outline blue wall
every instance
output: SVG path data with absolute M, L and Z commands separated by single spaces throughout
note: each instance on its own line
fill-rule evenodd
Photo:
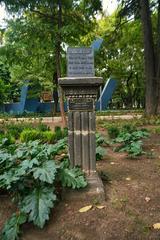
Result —
M 28 85 L 24 85 L 21 90 L 21 93 L 20 102 L 16 103 L 11 103 L 0 105 L 0 111 L 2 112 L 6 112 L 12 114 L 20 114 L 24 113 L 24 111 L 28 112 L 43 113 L 48 113 L 52 111 L 53 111 L 54 103 L 52 102 L 41 103 L 38 99 L 27 99 Z M 106 83 L 100 96 L 100 97 L 96 103 L 96 110 L 106 110 L 110 101 L 112 97 L 112 95 L 117 85 L 117 81 L 114 79 L 109 79 Z M 65 101 L 64 106 L 65 111 L 67 111 L 67 104 Z

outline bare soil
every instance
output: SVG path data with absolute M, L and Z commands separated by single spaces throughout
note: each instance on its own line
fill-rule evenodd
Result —
M 50 220 L 42 230 L 35 227 L 31 224 L 24 225 L 23 230 L 22 240 L 107 240 L 160 240 L 160 230 L 156 230 L 153 228 L 153 224 L 160 222 L 160 135 L 152 134 L 148 139 L 144 141 L 144 150 L 148 153 L 136 159 L 129 159 L 125 153 L 115 153 L 110 145 L 105 148 L 107 152 L 104 160 L 97 162 L 97 168 L 99 172 L 102 171 L 111 179 L 110 183 L 104 181 L 104 185 L 106 194 L 106 201 L 103 203 L 104 207 L 103 209 L 98 209 L 94 207 L 87 212 L 81 213 L 78 211 L 80 208 L 90 204 L 94 204 L 97 202 L 82 202 L 77 200 L 63 201 L 59 202 L 52 212 Z M 4 196 L 0 196 L 0 223 L 1 227 L 4 222 L 13 211 L 14 209 L 9 199 Z

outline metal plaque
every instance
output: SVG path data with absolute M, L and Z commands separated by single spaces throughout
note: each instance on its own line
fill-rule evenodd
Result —
M 73 99 L 69 99 L 69 110 L 76 111 L 93 111 L 93 99 L 77 98 Z
M 91 77 L 95 75 L 94 64 L 94 56 L 92 48 L 88 48 L 82 47 L 84 48 L 68 48 L 67 51 L 67 73 L 68 77 Z

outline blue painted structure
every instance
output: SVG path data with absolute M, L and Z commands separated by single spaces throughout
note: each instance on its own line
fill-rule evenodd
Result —
M 25 85 L 22 86 L 20 97 L 20 102 L 14 103 L 8 103 L 3 105 L 3 111 L 11 114 L 22 114 L 24 112 L 26 100 L 27 96 L 28 88 L 27 80 L 25 84 Z
M 12 114 L 22 114 L 25 112 L 45 113 L 51 112 L 53 110 L 54 104 L 53 102 L 46 102 L 42 103 L 37 99 L 27 99 L 27 94 L 29 86 L 28 85 L 29 81 L 26 81 L 21 90 L 20 98 L 20 102 L 14 103 L 9 103 L 1 105 L 0 106 L 0 111 L 2 112 L 6 112 Z M 106 83 L 103 89 L 97 102 L 96 103 L 96 110 L 106 110 L 108 106 L 110 100 L 115 89 L 117 84 L 117 80 L 110 78 Z M 94 51 L 98 51 L 100 48 L 102 44 L 103 40 L 102 38 L 97 38 L 92 42 L 91 47 L 92 47 Z M 67 103 L 64 103 L 64 108 L 66 112 L 67 110 Z M 58 109 L 59 111 L 59 107 L 58 105 Z
M 106 110 L 108 106 L 110 99 L 111 101 L 112 95 L 113 93 L 116 88 L 117 84 L 117 81 L 116 80 L 111 78 L 112 79 L 108 79 L 101 93 L 97 103 L 96 105 L 96 109 L 102 111 L 102 110 Z
M 25 112 L 45 113 L 51 112 L 53 109 L 54 103 L 52 102 L 41 102 L 37 99 L 27 99 L 28 85 L 29 84 L 25 84 L 22 88 L 21 91 L 20 102 L 0 105 L 0 111 L 2 112 L 6 112 L 12 114 L 22 114 Z M 108 79 L 96 104 L 96 110 L 106 110 L 113 93 L 116 87 L 117 83 L 118 82 L 114 79 Z M 66 112 L 67 110 L 67 103 L 64 103 L 64 108 Z
M 100 48 L 103 41 L 103 39 L 102 38 L 98 38 L 96 39 L 92 42 L 91 46 L 94 51 L 98 51 Z

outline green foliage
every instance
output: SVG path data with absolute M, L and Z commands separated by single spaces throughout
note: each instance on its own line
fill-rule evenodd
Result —
M 45 132 L 41 133 L 42 137 L 41 135 L 41 140 L 44 144 L 46 142 L 49 143 L 55 143 L 56 139 L 56 135 L 55 132 L 49 131 L 43 131 Z M 61 138 L 57 139 L 57 140 L 61 140 L 59 139 Z
M 18 237 L 20 233 L 20 225 L 21 225 L 26 222 L 27 218 L 26 214 L 25 213 L 17 212 L 19 213 L 14 213 L 11 218 L 7 221 L 3 229 L 1 239 L 4 240 L 14 240 L 19 239 Z
M 17 4 L 15 1 L 5 1 L 7 9 L 12 12 L 16 12 L 16 18 L 7 22 L 7 27 L 4 36 L 4 44 L 0 50 L 1 54 L 7 59 L 13 82 L 17 81 L 21 84 L 23 80 L 28 79 L 30 80 L 32 87 L 32 96 L 40 96 L 40 90 L 50 90 L 57 87 L 57 80 L 55 76 L 57 71 L 56 57 L 58 52 L 61 59 L 61 66 L 62 74 L 65 74 L 66 70 L 66 63 L 64 47 L 67 45 L 77 45 L 81 44 L 81 37 L 84 36 L 95 27 L 95 14 L 102 10 L 101 0 L 86 0 L 62 1 L 62 27 L 59 26 L 58 22 L 58 18 L 60 15 L 59 6 L 60 2 L 58 1 L 34 1 L 24 1 Z M 59 48 L 59 40 L 61 45 Z
M 159 127 L 154 130 L 155 133 L 160 134 L 160 128 Z
M 139 139 L 148 137 L 149 135 L 148 130 L 147 132 L 144 128 L 144 130 L 138 130 L 130 133 L 128 132 L 124 132 L 122 131 L 118 136 L 115 141 L 118 143 L 127 142 L 125 143 L 130 142 L 131 142 L 139 140 Z
M 10 95 L 12 89 L 10 79 L 11 81 L 10 77 L 10 73 L 7 65 L 5 60 L 0 55 L 0 104 L 3 103 L 9 99 Z M 0 33 L 1 35 L 1 31 Z
M 4 82 L 2 82 L 4 81 L 0 79 L 0 104 L 3 103 L 6 97 L 6 86 Z
M 32 192 L 25 197 L 24 198 L 21 203 L 22 206 L 21 211 L 27 214 L 28 214 L 28 221 L 33 221 L 34 224 L 39 227 L 42 228 L 47 220 L 49 220 L 49 217 L 50 209 L 53 208 L 55 202 L 57 198 L 55 194 L 53 192 L 53 187 L 48 187 L 40 186 L 39 188 L 35 188 Z
M 15 141 L 14 137 L 12 137 L 8 132 L 8 134 L 0 136 L 0 144 L 4 146 L 8 146 L 14 143 L 15 143 Z
M 50 161 L 45 162 L 40 166 L 33 168 L 33 176 L 35 179 L 39 179 L 40 181 L 45 182 L 52 184 L 55 178 L 55 176 L 57 172 L 57 168 L 55 162 L 54 163 L 51 159 Z
M 103 146 L 102 148 L 102 145 L 106 144 L 106 141 L 104 137 L 98 133 L 96 133 L 96 160 L 99 161 L 97 160 L 102 160 L 105 154 L 106 154 L 106 151 Z
M 120 152 L 124 151 L 128 153 L 131 157 L 135 157 L 143 154 L 144 153 L 145 153 L 142 148 L 142 141 L 135 141 L 128 143 L 123 146 L 120 150 Z
M 54 130 L 56 139 L 58 140 L 62 138 L 63 136 L 63 134 L 62 130 L 60 126 L 56 126 Z
M 44 131 L 49 131 L 51 129 L 45 124 L 40 122 L 36 127 L 39 131 L 46 132 Z
M 17 204 L 18 214 L 14 214 L 6 223 L 3 229 L 2 235 L 2 239 L 5 240 L 17 239 L 20 232 L 20 225 L 27 221 L 27 220 L 32 222 L 39 227 L 42 228 L 47 220 L 48 220 L 51 208 L 54 207 L 56 200 L 57 202 L 56 189 L 57 183 L 61 183 L 62 186 L 72 187 L 73 189 L 85 187 L 87 185 L 83 174 L 79 168 L 70 168 L 68 162 L 57 162 L 54 160 L 59 151 L 66 148 L 66 139 L 62 139 L 54 145 L 42 144 L 38 141 L 19 144 L 13 144 L 7 147 L 1 143 L 0 148 L 0 187 L 9 191 Z
M 12 123 L 8 124 L 5 126 L 6 130 L 6 132 L 8 132 L 14 137 L 17 139 L 18 139 L 22 131 L 26 128 L 32 128 L 32 126 L 33 125 L 24 123 L 22 124 L 23 123 L 15 124 L 13 123 L 11 124 Z
M 67 137 L 68 135 L 68 128 L 66 127 L 64 128 L 63 129 L 63 137 Z
M 46 142 L 50 143 L 54 143 L 56 139 L 59 140 L 60 138 L 57 139 L 56 136 L 55 132 L 49 131 L 45 131 L 43 132 L 39 130 L 33 129 L 34 130 L 26 129 L 25 130 L 24 129 L 20 135 L 20 138 L 21 142 L 27 142 L 36 140 L 40 140 L 42 143 L 46 143 Z M 61 136 L 62 138 L 62 135 Z
M 20 135 L 20 141 L 23 142 L 27 142 L 37 140 L 37 139 L 41 139 L 41 135 L 42 136 L 40 131 L 33 129 L 34 130 L 26 129 L 25 130 L 24 129 Z
M 119 135 L 119 131 L 120 132 L 118 127 L 114 125 L 112 125 L 107 128 L 109 137 L 112 139 L 117 137 Z
M 103 136 L 98 133 L 96 133 L 96 145 L 99 146 L 106 143 L 106 142 Z
M 116 12 L 109 16 L 104 16 L 98 21 L 94 31 L 90 31 L 87 36 L 84 37 L 84 42 L 89 45 L 93 39 L 97 36 L 103 38 L 103 42 L 100 50 L 96 52 L 95 64 L 96 66 L 96 73 L 104 79 L 109 79 L 107 78 L 112 77 L 117 80 L 117 87 L 112 98 L 109 108 L 118 109 L 126 108 L 130 109 L 134 107 L 137 108 L 144 108 L 144 85 L 143 58 L 143 47 L 141 31 L 141 25 L 139 19 L 132 21 L 126 21 L 126 19 L 121 19 L 121 23 L 119 27 L 119 18 L 117 21 L 117 14 Z
M 96 148 L 96 160 L 99 161 L 97 160 L 102 160 L 104 156 L 106 153 L 106 151 L 103 147 L 99 146 L 97 147 Z
M 80 169 L 81 168 L 76 167 L 72 168 L 73 169 L 67 167 L 66 169 L 66 166 L 68 166 L 68 162 L 65 161 L 61 163 L 60 168 L 59 174 L 59 178 L 62 183 L 62 186 L 65 187 L 72 187 L 73 189 L 77 188 L 81 188 L 86 186 L 87 184 L 84 178 L 84 175 Z
M 125 127 L 123 132 L 122 130 L 121 132 L 115 140 L 116 143 L 122 143 L 122 144 L 119 148 L 118 146 L 118 150 L 122 152 L 122 151 L 126 151 L 131 157 L 135 157 L 143 154 L 144 152 L 142 148 L 142 141 L 140 141 L 140 139 L 145 138 L 147 138 L 149 135 L 148 131 L 146 129 L 138 130 L 135 131 L 134 127 L 132 130 L 134 130 L 132 133 L 131 128 Z M 127 129 L 131 131 L 129 132 L 127 132 Z
M 137 130 L 136 129 L 136 128 L 134 124 L 125 124 L 123 125 L 122 126 L 121 132 L 122 131 L 123 132 L 127 132 L 131 133 Z
M 35 125 L 34 125 L 31 123 L 24 122 L 21 122 L 17 123 L 6 123 L 0 124 L 0 132 L 2 132 L 6 135 L 10 135 L 16 139 L 19 139 L 20 135 L 21 134 L 23 130 L 38 130 L 42 132 L 47 131 L 49 131 L 49 127 L 46 125 L 42 123 L 41 122 Z

